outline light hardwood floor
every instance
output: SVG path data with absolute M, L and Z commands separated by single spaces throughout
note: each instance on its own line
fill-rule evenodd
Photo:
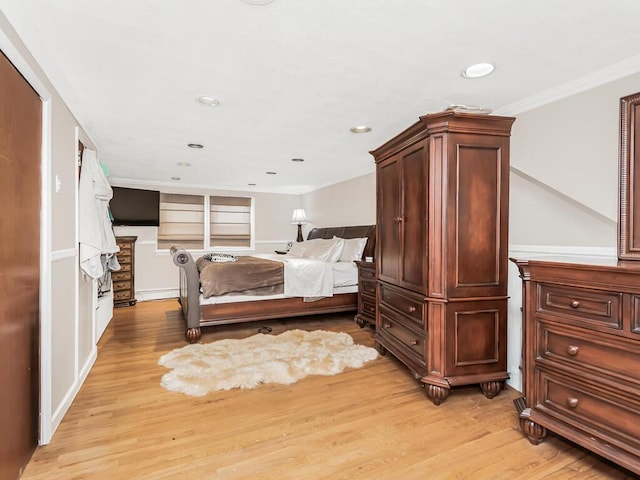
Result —
M 455 389 L 441 406 L 434 406 L 408 372 L 389 355 L 368 363 L 362 368 L 331 377 L 308 377 L 293 385 L 262 385 L 253 390 L 233 390 L 196 398 L 163 390 L 159 380 L 166 370 L 156 364 L 160 355 L 183 345 L 184 325 L 175 300 L 140 303 L 133 307 L 116 309 L 113 321 L 100 341 L 97 362 L 49 445 L 38 448 L 24 474 L 22 480 L 122 479 L 304 479 L 402 479 L 613 479 L 636 478 L 630 473 L 553 435 L 539 446 L 532 446 L 521 434 L 513 401 L 520 394 L 507 388 L 491 401 L 485 398 L 477 387 Z M 253 335 L 261 325 L 270 325 L 276 334 L 289 328 L 320 329 L 349 332 L 358 343 L 373 345 L 370 330 L 359 328 L 348 314 L 264 322 L 205 329 L 202 342 Z

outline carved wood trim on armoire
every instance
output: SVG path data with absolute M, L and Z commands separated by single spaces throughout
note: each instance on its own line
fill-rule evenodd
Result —
M 509 136 L 514 118 L 461 113 L 449 111 L 425 115 L 417 122 L 372 152 L 377 166 L 377 276 L 376 342 L 383 353 L 390 352 L 408 367 L 416 379 L 423 383 L 430 398 L 437 405 L 446 399 L 452 386 L 478 384 L 489 399 L 497 394 L 508 377 L 506 352 L 509 170 Z

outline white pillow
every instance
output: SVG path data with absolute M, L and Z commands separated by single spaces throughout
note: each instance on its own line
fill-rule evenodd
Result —
M 297 243 L 293 243 L 293 244 L 288 252 L 288 256 L 299 258 L 302 258 L 306 249 L 306 247 L 305 242 L 295 242 Z
M 344 246 L 341 255 L 339 259 L 340 262 L 348 262 L 357 261 L 361 260 L 368 239 L 365 236 L 364 238 L 360 238 L 344 239 Z
M 306 243 L 302 258 L 314 259 L 330 263 L 334 263 L 339 260 L 344 244 L 344 240 L 339 238 L 327 239 L 322 239 L 314 239 L 303 242 Z

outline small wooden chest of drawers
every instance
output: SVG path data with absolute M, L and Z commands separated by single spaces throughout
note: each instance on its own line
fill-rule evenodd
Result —
M 134 276 L 135 242 L 138 238 L 134 236 L 120 236 L 115 238 L 120 250 L 117 254 L 117 258 L 120 265 L 121 269 L 112 273 L 112 277 L 114 298 L 114 306 L 118 307 L 123 306 L 133 306 L 136 302 L 135 295 Z
M 523 280 L 523 365 L 525 398 L 517 402 L 522 430 L 533 445 L 542 441 L 548 429 L 619 464 L 635 473 L 640 474 L 640 342 L 638 319 L 640 315 L 640 265 L 588 261 L 574 263 L 554 262 L 550 258 L 542 260 L 515 260 Z
M 374 262 L 357 261 L 358 273 L 358 310 L 355 319 L 357 323 L 360 327 L 370 326 L 371 327 L 375 326 L 376 318 L 376 266 Z

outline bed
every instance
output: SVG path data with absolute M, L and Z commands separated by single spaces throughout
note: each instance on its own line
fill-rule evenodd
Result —
M 209 299 L 204 298 L 198 265 L 189 252 L 175 244 L 171 249 L 174 264 L 179 267 L 179 301 L 183 315 L 186 321 L 186 338 L 191 343 L 195 343 L 201 336 L 201 327 L 209 326 L 326 313 L 357 311 L 357 283 L 348 287 L 335 287 L 332 296 L 311 299 L 298 296 L 289 296 L 289 292 L 267 289 L 259 295 L 224 295 L 219 297 L 213 296 Z M 309 232 L 307 240 L 341 238 L 346 239 L 367 238 L 362 257 L 372 257 L 375 247 L 375 225 L 315 228 Z M 279 258 L 285 259 L 288 255 L 274 255 L 273 261 Z

